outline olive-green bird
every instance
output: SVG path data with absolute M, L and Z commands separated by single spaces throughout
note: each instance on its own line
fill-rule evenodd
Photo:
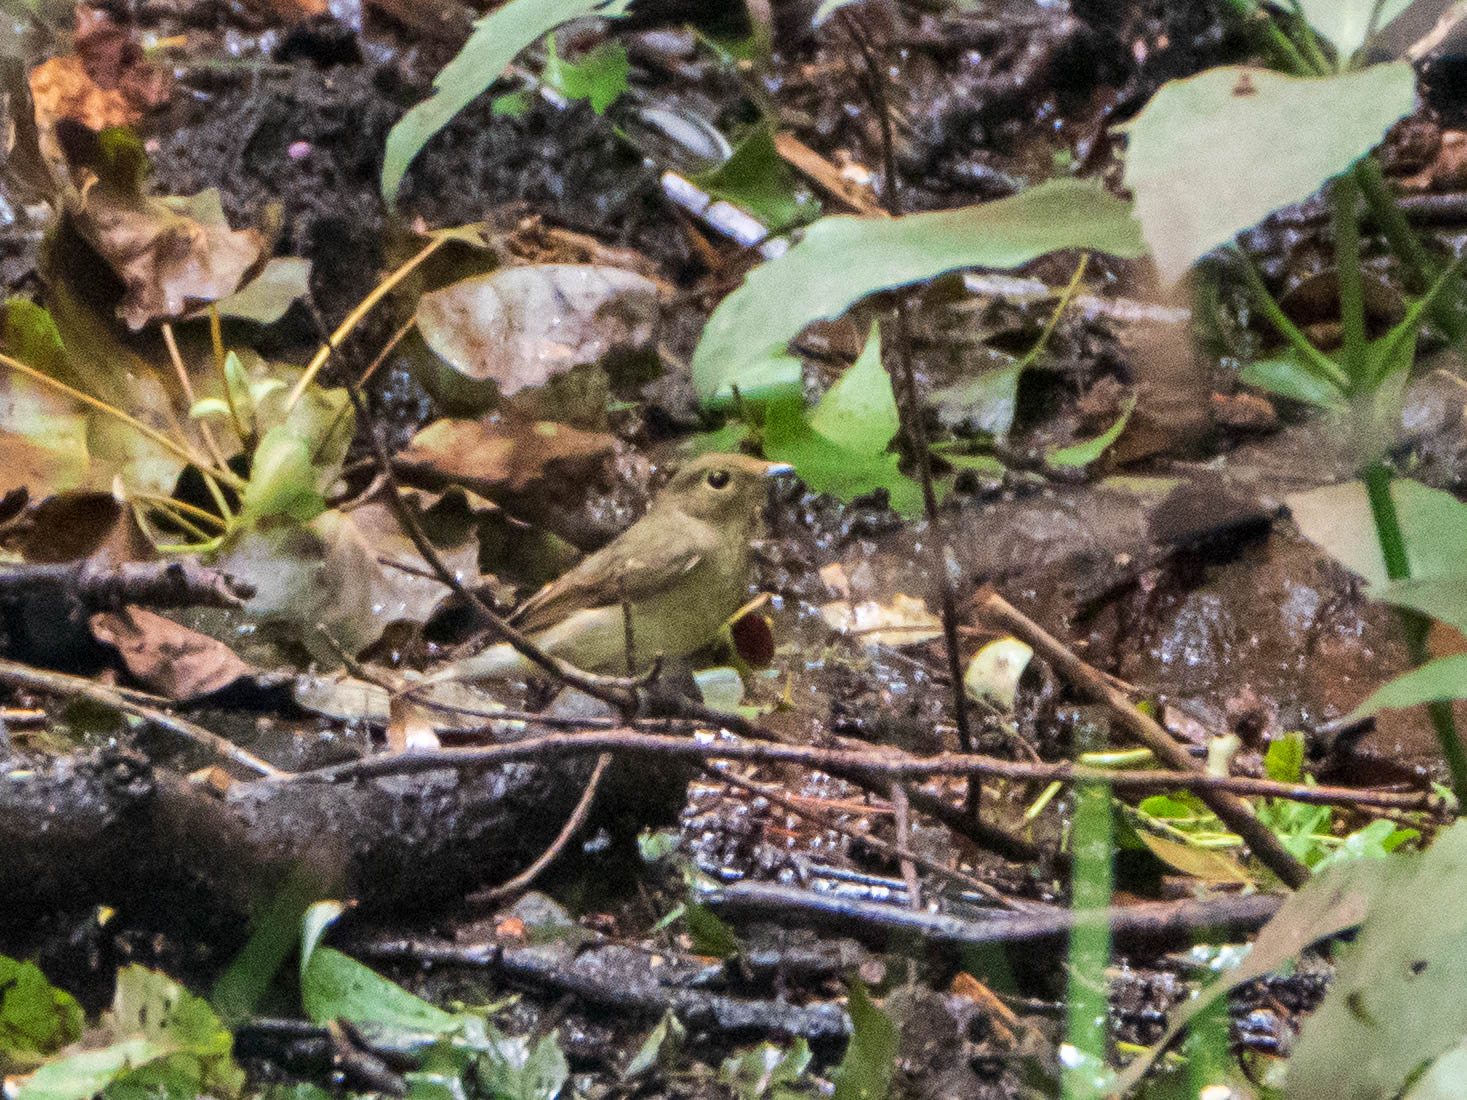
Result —
M 769 476 L 790 472 L 792 467 L 734 454 L 706 454 L 688 463 L 668 483 L 646 514 L 616 539 L 534 594 L 508 620 L 544 651 L 588 671 L 625 672 L 627 634 L 623 606 L 629 603 L 636 660 L 646 666 L 658 652 L 669 658 L 683 657 L 713 640 L 723 623 L 747 601 L 752 564 L 750 543 L 760 532 Z M 506 643 L 498 643 L 432 673 L 426 681 L 494 679 L 529 673 L 533 666 Z

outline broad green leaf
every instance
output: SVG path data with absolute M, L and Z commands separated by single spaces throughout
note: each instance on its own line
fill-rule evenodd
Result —
M 834 1100 L 885 1100 L 890 1091 L 900 1040 L 900 1033 L 896 1022 L 871 1000 L 863 983 L 856 979 L 852 985 L 848 1001 L 848 1009 L 852 1024 L 852 1035 L 842 1060 L 834 1074 Z
M 671 1068 L 675 1065 L 687 1036 L 687 1030 L 669 1008 L 621 1073 L 621 1081 L 630 1081 L 656 1066 L 661 1065 Z
M 1132 396 L 1127 398 L 1116 421 L 1101 435 L 1079 443 L 1046 451 L 1045 458 L 1050 465 L 1062 467 L 1084 467 L 1098 460 L 1104 453 L 1122 434 L 1136 405 L 1136 398 Z
M 311 261 L 298 257 L 274 257 L 267 262 L 260 274 L 232 294 L 218 300 L 214 305 L 221 316 L 268 325 L 280 321 L 295 300 L 304 298 L 309 292 Z
M 239 1093 L 244 1077 L 232 1060 L 232 1036 L 207 1004 L 165 975 L 135 965 L 120 969 L 112 1008 L 104 1014 L 93 1040 L 107 1043 L 50 1060 L 21 1084 L 17 1100 L 87 1100 L 125 1077 L 151 1068 L 174 1086 L 172 1091 L 229 1096 Z
M 920 487 L 899 471 L 897 455 L 885 452 L 885 444 L 858 450 L 841 446 L 812 430 L 799 401 L 781 401 L 769 405 L 765 414 L 763 451 L 767 458 L 792 464 L 801 478 L 813 491 L 829 493 L 847 502 L 880 489 L 886 489 L 892 507 L 905 516 L 911 517 L 920 513 L 923 505 Z
M 629 67 L 626 50 L 618 41 L 603 42 L 577 60 L 567 60 L 559 56 L 553 35 L 547 37 L 547 60 L 541 75 L 546 84 L 573 100 L 588 100 L 594 112 L 599 115 L 626 90 Z
M 727 200 L 745 209 L 774 233 L 818 214 L 818 204 L 797 194 L 795 176 L 775 148 L 771 124 L 761 123 L 747 134 L 724 163 L 715 169 L 695 176 L 693 181 L 714 197 Z
M 861 354 L 856 361 L 827 392 L 809 418 L 810 427 L 830 441 L 846 448 L 883 451 L 900 428 L 900 418 L 891 382 L 882 362 L 882 345 L 878 326 L 873 325 Z
M 1347 61 L 1367 40 L 1373 33 L 1385 27 L 1411 4 L 1413 0 L 1299 0 L 1299 7 L 1310 26 L 1334 46 L 1342 61 Z
M 435 76 L 433 94 L 410 109 L 388 134 L 381 177 L 381 191 L 389 206 L 394 203 L 405 171 L 430 138 L 499 78 L 517 54 L 561 23 L 590 14 L 620 15 L 626 7 L 625 0 L 608 4 L 601 0 L 511 0 L 477 21 L 465 47 Z
M 1025 365 L 1005 353 L 987 349 L 988 359 L 1003 364 L 986 369 L 969 364 L 969 371 L 981 369 L 982 373 L 933 392 L 931 398 L 941 422 L 949 427 L 970 426 L 999 438 L 1004 437 L 1010 429 L 1017 409 L 1018 389 Z
M 766 1040 L 754 1048 L 726 1058 L 720 1066 L 718 1077 L 720 1083 L 730 1086 L 738 1100 L 758 1100 L 786 1095 L 785 1088 L 796 1086 L 804 1075 L 813 1056 L 807 1041 L 801 1037 L 786 1049 Z
M 1387 682 L 1356 708 L 1349 717 L 1353 719 L 1362 718 L 1386 709 L 1411 707 L 1434 701 L 1448 701 L 1467 698 L 1467 655 L 1460 654 L 1434 659 Z
M 1404 1093 L 1403 1100 L 1456 1100 L 1461 1096 L 1462 1082 L 1467 1080 L 1467 1040 L 1464 1041 L 1435 1060 L 1424 1074 L 1413 1082 L 1408 1092 Z
M 445 1011 L 416 996 L 362 964 L 332 948 L 316 947 L 301 977 L 302 1004 L 307 1015 L 320 1024 L 340 1018 L 356 1023 L 438 1034 L 454 1033 L 462 1029 L 465 1018 Z
M 814 320 L 837 317 L 856 301 L 876 291 L 908 285 L 963 267 L 1013 268 L 1048 252 L 1066 248 L 1089 248 L 1131 258 L 1143 254 L 1146 249 L 1128 205 L 1089 181 L 1052 180 L 1010 198 L 964 208 L 885 219 L 839 216 L 823 218 L 809 226 L 803 239 L 785 254 L 752 270 L 741 287 L 726 297 L 710 317 L 693 358 L 694 383 L 705 401 L 728 397 L 735 386 L 746 395 L 755 387 L 798 378 L 798 362 L 787 357 L 787 344 Z
M 1365 578 L 1373 587 L 1385 587 L 1389 582 L 1363 482 L 1354 481 L 1289 495 L 1285 501 L 1302 533 L 1344 566 Z M 1467 506 L 1448 493 L 1400 477 L 1392 482 L 1391 492 L 1405 539 L 1411 575 L 1415 582 L 1462 575 L 1463 547 L 1467 545 Z
M 70 994 L 52 985 L 35 964 L 0 955 L 0 1075 L 34 1068 L 40 1057 L 49 1054 L 79 1038 L 85 1021 L 81 1007 Z
M 1369 596 L 1386 602 L 1419 611 L 1467 633 L 1467 568 L 1459 572 L 1447 575 L 1405 579 L 1370 587 Z
M 1339 389 L 1330 381 L 1319 376 L 1300 358 L 1290 351 L 1279 356 L 1249 363 L 1240 373 L 1240 379 L 1245 383 L 1287 398 L 1333 411 L 1343 411 L 1347 404 Z
M 1302 775 L 1306 749 L 1305 740 L 1302 734 L 1294 732 L 1274 740 L 1269 744 L 1264 761 L 1266 775 L 1275 782 L 1286 783 L 1298 783 Z
M 558 1030 L 536 1039 L 533 1045 L 524 1037 L 491 1037 L 492 1052 L 479 1063 L 479 1076 L 489 1095 L 496 1100 L 554 1100 L 560 1096 L 569 1077 L 569 1065 L 560 1044 Z
M 1161 275 L 1168 283 L 1180 278 L 1197 259 L 1278 208 L 1304 199 L 1375 146 L 1390 126 L 1414 108 L 1416 79 L 1410 63 L 1399 62 L 1330 77 L 1300 78 L 1251 67 L 1220 67 L 1163 86 L 1126 129 L 1130 135 L 1124 175 Z
M 1344 864 L 1339 871 L 1372 866 L 1380 874 L 1358 933 L 1350 949 L 1342 951 L 1331 991 L 1317 1010 L 1306 1019 L 1289 1065 L 1285 1094 L 1293 1100 L 1356 1100 L 1397 1095 L 1420 1067 L 1455 1046 L 1467 1031 L 1467 999 L 1460 994 L 1467 979 L 1467 910 L 1460 902 L 1467 885 L 1467 823 L 1460 822 L 1441 832 L 1427 852 Z
M 707 906 L 690 900 L 684 907 L 683 917 L 688 929 L 694 951 L 698 954 L 721 959 L 732 959 L 741 954 L 743 949 L 737 936 L 730 927 Z
M 275 517 L 284 517 L 307 523 L 325 510 L 325 499 L 317 488 L 308 444 L 284 425 L 270 430 L 261 441 L 253 457 L 250 480 L 242 496 L 240 519 L 247 524 L 257 524 Z

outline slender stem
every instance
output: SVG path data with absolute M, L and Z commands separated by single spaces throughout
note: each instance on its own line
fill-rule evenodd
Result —
M 1302 13 L 1294 17 L 1301 51 L 1315 75 L 1323 76 L 1328 75 L 1347 65 L 1350 59 L 1341 57 L 1336 64 L 1332 65 L 1319 46 L 1317 37 Z
M 245 481 L 226 468 L 216 468 L 189 448 L 109 404 L 82 391 L 75 389 L 8 355 L 0 353 L 0 364 L 28 377 L 75 400 L 115 418 L 131 427 L 143 436 L 187 463 L 196 466 L 202 472 L 241 490 L 245 487 Z
M 186 399 L 191 408 L 198 402 L 176 341 L 171 324 L 164 322 L 161 329 L 163 339 Z M 220 515 L 226 520 L 232 519 L 232 510 L 217 481 L 201 468 L 201 475 Z M 206 447 L 220 468 L 228 469 L 227 461 L 207 421 L 201 417 L 197 423 Z
M 209 328 L 215 368 L 220 378 L 227 406 L 237 434 L 246 452 L 253 452 L 257 441 L 254 425 L 247 422 L 238 405 L 227 369 L 227 355 L 223 343 L 221 318 L 216 305 L 211 302 L 208 307 Z
M 1320 377 L 1330 382 L 1343 394 L 1349 391 L 1350 379 L 1333 360 L 1320 351 L 1309 339 L 1287 316 L 1269 292 L 1251 259 L 1242 250 L 1237 250 L 1241 268 L 1255 302 L 1264 315 L 1285 338 L 1300 356 L 1302 362 Z
M 1358 390 L 1369 382 L 1366 376 L 1366 335 L 1361 271 L 1359 226 L 1356 210 L 1359 194 L 1353 174 L 1348 172 L 1334 179 L 1330 189 L 1330 200 L 1334 225 L 1337 282 L 1341 314 L 1343 346 L 1341 353 L 1345 371 L 1351 382 L 1352 390 Z
M 446 242 L 451 238 L 446 234 L 433 237 L 421 250 L 374 288 L 347 316 L 316 353 L 286 400 L 285 407 L 287 412 L 294 408 L 309 385 L 346 338 L 379 301 Z
M 905 300 L 899 296 L 894 310 L 901 386 L 905 400 L 901 425 L 912 451 L 922 489 L 925 517 L 934 535 L 933 543 L 948 671 L 952 685 L 958 742 L 964 751 L 971 751 L 973 743 L 963 682 L 956 595 L 947 564 L 947 549 L 942 530 L 932 474 L 930 449 L 914 365 L 909 319 Z M 868 88 L 881 130 L 884 183 L 881 199 L 891 217 L 900 216 L 902 208 L 885 74 L 880 58 L 855 19 L 844 11 L 838 12 L 842 25 L 861 53 L 868 75 Z M 969 785 L 968 804 L 976 816 L 980 787 L 976 781 Z
M 176 341 L 171 323 L 164 321 L 160 330 L 167 351 L 185 398 L 191 409 L 197 402 L 197 398 Z M 214 436 L 213 432 L 206 420 L 199 418 L 198 423 L 199 431 L 207 449 L 219 466 L 227 465 L 227 459 Z
M 1278 67 L 1287 72 L 1301 76 L 1321 75 L 1304 56 L 1296 45 L 1272 18 L 1260 12 L 1258 5 L 1250 0 L 1225 0 L 1238 17 L 1247 25 L 1260 31 L 1264 39 L 1264 45 L 1274 51 L 1279 61 Z
M 1388 577 L 1393 580 L 1409 579 L 1410 567 L 1398 512 L 1390 490 L 1392 475 L 1383 462 L 1375 461 L 1364 472 L 1364 481 Z M 1467 798 L 1467 756 L 1457 731 L 1451 702 L 1440 700 L 1427 704 L 1427 710 L 1450 774 L 1454 791 L 1460 804 Z M 1427 643 L 1431 619 L 1415 610 L 1402 609 L 1398 612 L 1412 665 L 1418 667 L 1430 658 Z
M 1372 154 L 1356 162 L 1353 175 L 1372 217 L 1383 233 L 1392 250 L 1404 265 L 1408 291 L 1423 294 L 1441 275 L 1442 267 L 1422 244 L 1398 205 L 1386 181 L 1378 158 Z M 1454 309 L 1464 296 L 1459 276 L 1457 288 L 1432 304 L 1430 314 L 1432 321 L 1455 342 L 1467 337 L 1467 321 Z

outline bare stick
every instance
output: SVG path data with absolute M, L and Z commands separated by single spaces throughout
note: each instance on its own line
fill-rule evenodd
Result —
M 292 776 L 215 733 L 164 711 L 133 701 L 120 692 L 86 678 L 36 669 L 20 663 L 0 660 L 0 682 L 60 696 L 80 696 L 143 719 L 206 748 L 217 756 L 246 768 L 268 779 L 278 781 L 290 779 Z
M 1159 759 L 1174 768 L 1197 771 L 1195 760 L 1164 728 L 1139 710 L 1123 692 L 992 590 L 981 594 L 978 603 L 982 617 L 1026 642 L 1076 688 L 1093 701 L 1104 704 L 1130 736 L 1151 750 Z M 1311 877 L 1307 868 L 1288 851 L 1276 835 L 1258 820 L 1251 807 L 1229 788 L 1190 787 L 1229 828 L 1243 838 L 1258 858 L 1287 885 L 1298 888 Z
M 859 751 L 787 744 L 722 741 L 707 745 L 684 737 L 648 733 L 625 727 L 621 729 L 552 733 L 506 744 L 445 749 L 437 752 L 376 756 L 283 776 L 271 782 L 346 782 L 389 775 L 414 774 L 441 769 L 481 768 L 520 761 L 618 751 L 657 754 L 696 761 L 731 760 L 800 765 L 835 775 L 858 774 L 881 780 L 919 780 L 939 776 L 983 776 L 1022 782 L 1105 782 L 1121 790 L 1185 790 L 1283 798 L 1311 804 L 1368 806 L 1422 812 L 1441 809 L 1440 798 L 1425 792 L 1378 791 L 1210 774 L 1194 770 L 1113 770 L 1062 763 L 1048 764 L 1008 760 L 977 754 L 948 753 L 919 757 L 895 751 Z
M 598 758 L 586 787 L 577 805 L 554 840 L 541 855 L 526 869 L 501 885 L 470 894 L 466 900 L 473 907 L 487 909 L 523 892 L 556 859 L 584 825 L 588 817 L 603 776 L 612 759 L 612 753 L 602 753 Z
M 931 543 L 935 558 L 942 624 L 948 670 L 952 688 L 958 743 L 965 753 L 974 749 L 963 685 L 955 590 L 947 565 L 947 546 L 943 537 L 933 481 L 928 438 L 915 371 L 906 300 L 899 294 L 894 307 L 898 358 L 904 407 L 900 423 L 913 453 L 923 494 L 924 514 L 933 536 Z M 867 70 L 867 90 L 880 125 L 884 178 L 882 198 L 889 215 L 899 217 L 902 210 L 884 68 L 863 31 L 847 11 L 839 11 L 838 18 L 860 52 Z M 976 783 L 968 793 L 968 808 L 976 816 L 981 792 Z

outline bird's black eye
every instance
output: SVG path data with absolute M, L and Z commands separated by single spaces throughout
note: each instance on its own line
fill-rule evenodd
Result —
M 719 469 L 713 471 L 708 474 L 706 480 L 708 485 L 714 489 L 720 490 L 728 486 L 731 480 L 731 474 L 726 470 Z

